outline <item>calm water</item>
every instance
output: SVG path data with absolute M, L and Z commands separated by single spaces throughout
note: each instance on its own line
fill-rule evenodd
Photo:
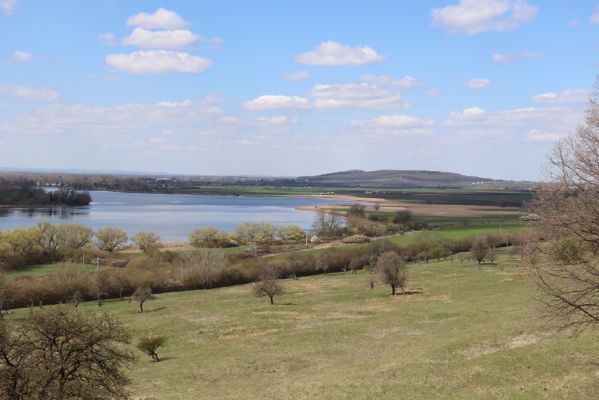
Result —
M 119 227 L 131 235 L 141 231 L 154 231 L 166 242 L 185 241 L 192 230 L 202 227 L 212 227 L 229 232 L 237 225 L 246 221 L 259 222 L 266 222 L 276 225 L 296 224 L 305 229 L 309 229 L 315 216 L 313 212 L 294 210 L 298 206 L 309 206 L 347 203 L 341 200 L 294 197 L 262 197 L 143 194 L 91 191 L 93 202 L 89 206 L 73 208 L 0 209 L 0 230 L 5 230 L 33 226 L 42 221 L 48 221 L 54 223 L 78 223 L 95 229 L 110 226 Z

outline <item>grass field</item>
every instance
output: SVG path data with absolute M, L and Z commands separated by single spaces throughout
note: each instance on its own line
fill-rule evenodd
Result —
M 45 264 L 41 264 L 23 267 L 15 271 L 7 271 L 3 274 L 10 277 L 17 277 L 23 275 L 38 276 L 50 274 L 58 272 L 64 270 L 96 270 L 96 264 L 81 264 L 61 262 L 59 263 Z
M 130 373 L 134 383 L 131 389 L 138 397 L 158 399 L 542 399 L 595 399 L 599 389 L 599 367 L 586 364 L 589 355 L 599 353 L 599 334 L 588 333 L 574 340 L 550 337 L 541 320 L 535 317 L 537 304 L 531 300 L 530 285 L 515 261 L 502 254 L 499 260 L 504 268 L 486 266 L 480 271 L 472 264 L 443 262 L 411 266 L 410 287 L 424 287 L 423 294 L 391 297 L 387 287 L 379 286 L 371 291 L 366 285 L 367 271 L 322 275 L 284 282 L 287 292 L 272 307 L 265 298 L 254 298 L 248 285 L 211 290 L 162 294 L 146 306 L 146 314 L 137 313 L 137 306 L 126 301 L 108 301 L 101 310 L 119 318 L 136 336 L 152 334 L 169 336 L 169 340 L 159 353 L 164 360 L 157 364 L 136 350 L 139 357 Z M 80 312 L 99 312 L 94 302 L 79 306 Z M 28 311 L 19 309 L 11 318 Z

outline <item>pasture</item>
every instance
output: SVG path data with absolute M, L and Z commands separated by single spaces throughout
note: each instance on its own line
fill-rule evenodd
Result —
M 266 299 L 252 297 L 250 284 L 218 289 L 161 294 L 146 306 L 147 313 L 138 313 L 137 305 L 122 301 L 107 301 L 101 310 L 93 302 L 82 304 L 78 312 L 107 312 L 119 318 L 136 337 L 144 335 L 165 335 L 170 339 L 159 352 L 163 361 L 156 363 L 136 349 L 138 359 L 129 374 L 133 380 L 132 391 L 140 398 L 173 400 L 196 399 L 554 399 L 594 399 L 599 391 L 599 367 L 590 365 L 589 354 L 598 353 L 598 333 L 588 333 L 575 340 L 553 336 L 538 315 L 539 305 L 531 299 L 533 291 L 518 260 L 501 253 L 498 267 L 486 265 L 479 271 L 475 265 L 450 261 L 411 265 L 409 287 L 423 287 L 423 294 L 390 297 L 389 288 L 379 284 L 371 291 L 367 284 L 368 271 L 329 274 L 283 281 L 286 291 L 272 307 Z M 15 318 L 28 310 L 17 310 L 9 318 Z

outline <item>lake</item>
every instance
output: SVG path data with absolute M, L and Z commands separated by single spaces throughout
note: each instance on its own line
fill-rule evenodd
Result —
M 314 212 L 295 210 L 299 206 L 315 206 L 329 204 L 348 204 L 345 200 L 284 196 L 261 197 L 247 196 L 188 195 L 176 194 L 149 194 L 91 191 L 92 203 L 85 207 L 55 208 L 37 208 L 33 209 L 21 208 L 0 209 L 0 230 L 6 230 L 34 226 L 43 221 L 55 223 L 78 223 L 95 229 L 111 226 L 120 228 L 132 235 L 140 231 L 151 231 L 157 233 L 164 242 L 186 241 L 190 232 L 197 228 L 211 227 L 230 232 L 238 225 L 244 222 L 266 222 L 275 225 L 286 225 L 295 224 L 304 229 L 310 228 L 314 218 Z

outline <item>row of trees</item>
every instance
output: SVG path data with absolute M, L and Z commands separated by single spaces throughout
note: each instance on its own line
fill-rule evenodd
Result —
M 42 188 L 36 186 L 33 181 L 21 180 L 14 181 L 0 178 L 0 205 L 25 206 L 82 206 L 89 205 L 91 201 L 91 195 L 87 192 L 80 192 L 65 188 L 54 191 L 47 191 Z

